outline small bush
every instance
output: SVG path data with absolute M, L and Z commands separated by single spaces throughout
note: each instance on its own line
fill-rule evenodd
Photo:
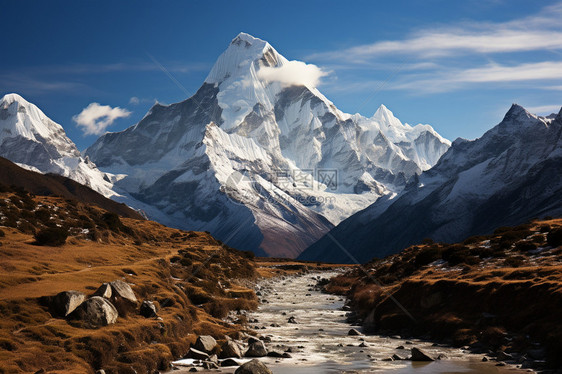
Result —
M 65 244 L 68 234 L 67 230 L 62 228 L 54 227 L 52 228 L 46 228 L 42 230 L 35 234 L 35 240 L 38 245 L 59 246 Z
M 102 219 L 109 229 L 115 232 L 116 232 L 120 231 L 123 226 L 123 225 L 118 215 L 114 213 L 108 212 L 104 214 L 103 213 Z
M 521 252 L 525 252 L 536 249 L 537 247 L 537 245 L 535 243 L 526 241 L 520 241 L 515 244 L 515 248 L 516 250 Z
M 547 242 L 549 246 L 556 247 L 562 245 L 562 228 L 557 228 L 555 229 L 550 231 L 547 236 Z
M 427 265 L 441 258 L 442 251 L 436 246 L 433 246 L 421 249 L 416 256 L 414 262 L 417 267 Z

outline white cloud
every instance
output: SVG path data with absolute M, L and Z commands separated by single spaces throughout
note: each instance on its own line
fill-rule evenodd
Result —
M 129 104 L 134 105 L 138 105 L 140 103 L 140 99 L 137 97 L 131 97 L 129 101 Z
M 84 135 L 100 135 L 105 132 L 105 129 L 113 123 L 116 119 L 128 117 L 131 113 L 130 111 L 117 107 L 113 108 L 107 105 L 102 105 L 95 103 L 91 103 L 78 114 L 72 117 L 73 121 L 76 123 L 78 127 L 82 128 Z
M 483 67 L 462 69 L 451 69 L 444 71 L 435 72 L 431 74 L 415 75 L 408 75 L 404 76 L 396 83 L 390 85 L 389 89 L 398 89 L 413 90 L 423 92 L 446 92 L 461 88 L 470 84 L 495 83 L 512 84 L 523 82 L 553 81 L 562 79 L 562 62 L 554 61 L 546 61 L 535 63 L 527 63 L 511 66 L 496 64 L 489 64 Z M 542 86 L 535 83 L 535 88 L 552 89 L 556 89 L 556 86 Z
M 311 59 L 333 59 L 351 62 L 364 63 L 369 60 L 387 55 L 412 55 L 426 57 L 432 57 L 458 55 L 469 53 L 494 53 L 523 52 L 543 50 L 562 50 L 562 30 L 560 22 L 562 18 L 562 2 L 543 9 L 535 15 L 501 23 L 479 22 L 465 23 L 455 27 L 448 26 L 430 29 L 424 29 L 414 32 L 408 37 L 402 40 L 389 40 L 361 45 L 341 50 L 320 53 L 310 56 Z
M 548 115 L 554 113 L 558 113 L 561 109 L 560 105 L 544 105 L 540 106 L 526 107 L 526 108 L 529 112 L 541 115 Z
M 310 87 L 316 87 L 320 82 L 321 78 L 329 74 L 317 66 L 312 64 L 307 64 L 301 61 L 289 61 L 289 62 L 280 67 L 262 67 L 258 72 L 258 76 L 259 78 L 269 82 L 276 81 L 288 86 L 293 85 L 304 85 Z

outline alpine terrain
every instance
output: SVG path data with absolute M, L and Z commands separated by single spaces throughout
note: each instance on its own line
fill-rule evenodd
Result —
M 156 103 L 139 123 L 121 132 L 104 134 L 84 153 L 102 169 L 112 175 L 127 175 L 115 181 L 114 188 L 121 189 L 135 198 L 126 203 L 146 209 L 149 216 L 170 226 L 195 230 L 206 230 L 232 246 L 251 250 L 261 255 L 295 257 L 339 222 L 383 196 L 399 193 L 409 179 L 434 165 L 451 144 L 428 125 L 410 126 L 402 123 L 383 105 L 371 118 L 343 113 L 314 87 L 305 84 L 287 83 L 276 78 L 276 73 L 293 63 L 282 56 L 267 42 L 241 32 L 216 62 L 202 86 L 187 100 L 167 106 Z
M 474 141 L 457 139 L 434 167 L 415 177 L 398 196 L 388 195 L 347 219 L 302 254 L 300 259 L 340 262 L 368 261 L 375 256 L 380 257 L 396 252 L 425 238 L 451 243 L 463 240 L 468 236 L 492 233 L 499 226 L 514 225 L 526 222 L 533 218 L 548 216 L 560 216 L 562 212 L 560 197 L 562 190 L 562 112 L 545 117 L 533 115 L 520 106 L 514 104 L 499 124 Z
M 114 176 L 101 172 L 87 157 L 82 157 L 74 143 L 66 136 L 63 127 L 48 118 L 38 107 L 16 94 L 6 94 L 0 101 L 0 155 L 27 169 L 43 173 L 54 173 L 70 178 L 89 187 L 107 197 L 116 196 L 111 180 Z

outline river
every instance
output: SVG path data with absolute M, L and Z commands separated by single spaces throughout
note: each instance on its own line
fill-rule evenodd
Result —
M 266 344 L 269 350 L 283 352 L 290 348 L 291 358 L 281 359 L 266 357 L 260 359 L 276 374 L 371 373 L 394 373 L 398 374 L 415 373 L 483 373 L 487 374 L 502 373 L 518 373 L 527 372 L 510 366 L 498 367 L 496 361 L 482 362 L 483 355 L 475 355 L 460 349 L 442 346 L 436 346 L 432 343 L 414 339 L 391 338 L 374 335 L 347 336 L 351 327 L 360 330 L 360 326 L 353 326 L 346 322 L 346 312 L 342 310 L 345 300 L 340 297 L 323 293 L 313 288 L 318 277 L 327 278 L 336 274 L 329 272 L 323 272 L 264 280 L 257 287 L 262 303 L 257 311 L 248 313 L 248 317 L 251 327 L 257 328 L 256 332 L 271 339 L 270 343 Z M 395 354 L 403 358 L 408 358 L 411 347 L 418 347 L 435 358 L 443 354 L 443 359 L 428 363 L 403 360 L 387 361 Z M 232 373 L 235 368 L 221 368 L 221 372 Z M 287 322 L 293 316 L 296 323 Z

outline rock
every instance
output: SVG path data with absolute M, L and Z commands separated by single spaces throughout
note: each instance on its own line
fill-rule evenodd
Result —
M 187 358 L 191 358 L 201 360 L 207 360 L 209 359 L 209 355 L 206 353 L 201 351 L 194 348 L 190 348 L 185 357 Z
M 82 320 L 95 327 L 104 326 L 115 323 L 118 317 L 118 312 L 111 302 L 104 298 L 97 296 L 93 296 L 82 303 L 72 314 Z
M 110 287 L 109 283 L 103 283 L 94 293 L 93 295 L 103 297 L 109 299 L 111 298 L 112 294 L 111 285 Z
M 231 341 L 227 341 L 222 345 L 220 354 L 220 358 L 231 358 L 233 357 L 240 358 L 242 357 L 242 353 L 239 346 L 235 342 Z
M 399 346 L 395 348 L 398 350 L 402 350 L 406 348 L 402 345 Z
M 248 344 L 250 345 L 254 343 L 259 341 L 260 340 L 254 337 L 249 337 L 248 340 Z
M 349 336 L 358 336 L 362 335 L 358 330 L 354 329 L 350 329 L 348 333 Z
M 292 354 L 291 356 L 288 352 L 284 352 L 282 355 L 282 358 L 292 358 Z
M 361 342 L 363 343 L 359 344 L 359 347 L 368 347 L 368 346 L 365 342 Z
M 267 350 L 265 347 L 264 343 L 261 341 L 257 341 L 253 343 L 252 342 L 249 347 L 245 354 L 246 357 L 263 357 L 267 355 Z
M 189 369 L 189 372 L 197 372 L 199 371 L 198 368 L 194 367 L 193 367 Z M 179 370 L 178 368 L 177 370 Z
M 412 353 L 411 361 L 434 361 L 434 359 L 430 356 L 418 348 L 415 347 L 411 349 L 411 355 Z
M 257 359 L 253 359 L 239 367 L 235 372 L 235 374 L 273 374 L 271 370 L 264 364 L 258 360 Z
M 214 354 L 209 357 L 208 361 L 214 363 L 218 365 L 219 359 L 218 361 L 218 356 L 215 354 Z
M 220 363 L 221 367 L 226 367 L 239 366 L 240 364 L 235 360 L 231 358 L 227 358 Z
M 72 290 L 68 291 L 61 292 L 54 296 L 51 304 L 52 308 L 56 315 L 64 317 L 68 316 L 71 313 L 81 304 L 83 303 L 86 298 L 86 295 L 82 293 L 77 291 Z
M 206 353 L 210 353 L 214 350 L 217 345 L 217 343 L 215 339 L 211 336 L 205 335 L 203 335 L 198 337 L 196 342 L 194 346 L 195 349 Z
M 268 353 L 267 351 L 267 356 L 270 357 L 279 358 L 283 358 L 283 353 L 278 352 L 274 351 L 269 351 Z
M 392 358 L 395 361 L 399 361 L 404 359 L 396 354 L 394 354 L 393 353 Z
M 293 324 L 297 324 L 296 320 L 294 316 L 291 316 L 290 318 L 289 316 L 288 323 Z
M 484 356 L 481 361 L 484 362 L 488 362 L 488 358 Z
M 112 294 L 112 298 L 116 298 L 118 297 L 128 301 L 135 304 L 137 303 L 137 299 L 134 293 L 129 284 L 121 280 L 116 280 L 109 283 L 111 287 Z
M 157 317 L 156 308 L 153 302 L 145 300 L 146 301 L 143 301 L 140 307 L 140 312 L 139 310 L 140 315 L 141 315 L 146 318 L 150 318 Z
M 105 370 L 101 369 L 99 370 L 98 370 L 94 373 L 97 374 L 106 374 Z

